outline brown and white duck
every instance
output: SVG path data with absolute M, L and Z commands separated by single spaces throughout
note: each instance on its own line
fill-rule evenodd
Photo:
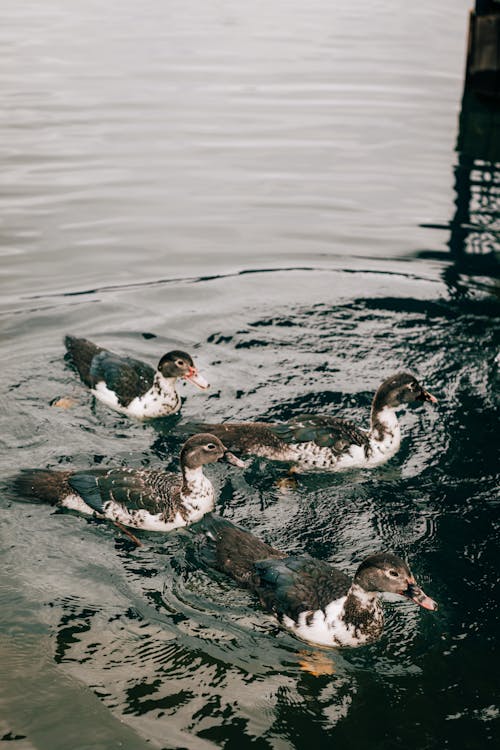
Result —
M 211 567 L 228 575 L 240 585 L 250 589 L 256 594 L 264 608 L 274 614 L 282 625 L 303 640 L 321 646 L 361 646 L 376 640 L 382 634 L 384 621 L 379 595 L 385 592 L 400 595 L 429 610 L 437 610 L 437 605 L 417 584 L 407 564 L 399 557 L 389 552 L 380 552 L 370 555 L 362 561 L 352 579 L 326 562 L 304 555 L 289 556 L 265 543 L 246 530 L 216 515 L 208 514 L 188 531 L 189 537 L 194 538 L 193 550 L 196 562 Z
M 291 462 L 299 471 L 335 471 L 352 468 L 371 468 L 385 462 L 395 455 L 399 449 L 401 440 L 400 428 L 396 414 L 397 410 L 409 404 L 427 402 L 436 403 L 437 399 L 423 388 L 412 374 L 398 373 L 384 380 L 376 392 L 372 403 L 370 429 L 364 430 L 343 418 L 323 415 L 307 415 L 295 417 L 285 423 L 272 423 L 260 422 L 211 424 L 207 423 L 196 423 L 192 426 L 180 426 L 181 430 L 206 430 L 218 436 L 230 449 L 240 453 L 264 457 L 273 460 Z
M 161 417 L 176 413 L 180 409 L 181 401 L 176 389 L 177 378 L 185 379 L 204 391 L 209 387 L 208 382 L 200 375 L 188 353 L 178 350 L 170 351 L 161 358 L 156 369 L 141 361 L 125 356 L 115 354 L 98 346 L 86 339 L 66 335 L 65 342 L 69 362 L 75 367 L 84 383 L 89 386 L 94 396 L 110 408 L 138 419 L 144 419 Z
M 45 501 L 58 506 L 108 519 L 116 523 L 144 530 L 166 532 L 185 526 L 201 519 L 203 515 L 214 509 L 215 495 L 213 485 L 203 472 L 203 465 L 223 460 L 242 468 L 245 464 L 229 452 L 217 437 L 209 434 L 197 434 L 185 442 L 180 454 L 181 473 L 167 472 L 129 468 L 95 469 L 76 471 L 59 471 L 39 469 L 22 471 L 14 480 L 13 487 L 18 497 Z

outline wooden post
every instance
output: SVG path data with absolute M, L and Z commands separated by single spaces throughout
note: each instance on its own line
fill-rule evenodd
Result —
M 500 2 L 496 0 L 477 0 L 475 9 L 470 15 L 465 84 L 467 88 L 485 96 L 500 98 Z

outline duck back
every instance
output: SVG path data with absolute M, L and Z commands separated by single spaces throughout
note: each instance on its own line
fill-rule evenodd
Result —
M 191 533 L 195 533 L 195 553 L 196 561 L 224 573 L 232 578 L 240 585 L 254 589 L 255 563 L 260 560 L 282 558 L 284 554 L 267 543 L 263 542 L 250 532 L 215 514 L 207 514 L 201 521 L 191 527 Z

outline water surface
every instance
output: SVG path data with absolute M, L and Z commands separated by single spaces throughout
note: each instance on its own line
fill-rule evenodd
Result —
M 498 174 L 495 148 L 496 114 L 485 105 L 460 112 L 468 2 L 423 3 L 403 10 L 397 2 L 228 3 L 90 2 L 4 3 L 0 73 L 5 105 L 0 119 L 2 296 L 2 476 L 10 476 L 17 467 L 177 466 L 168 423 L 139 425 L 96 405 L 63 361 L 62 337 L 69 331 L 154 363 L 168 348 L 192 350 L 213 387 L 205 395 L 183 385 L 183 418 L 284 419 L 302 412 L 342 413 L 365 425 L 373 392 L 385 375 L 408 368 L 439 398 L 439 406 L 414 409 L 402 415 L 403 445 L 396 458 L 376 470 L 304 477 L 285 493 L 274 483 L 282 471 L 262 461 L 250 462 L 245 472 L 217 465 L 209 471 L 219 493 L 218 511 L 285 550 L 318 556 L 353 574 L 361 558 L 375 549 L 392 549 L 408 559 L 417 578 L 441 608 L 427 613 L 402 600 L 386 603 L 386 631 L 378 644 L 357 650 L 321 651 L 296 640 L 259 609 L 251 595 L 209 571 L 195 570 L 186 561 L 183 534 L 143 535 L 144 548 L 134 549 L 107 524 L 21 502 L 4 493 L 0 512 L 1 546 L 2 662 L 0 738 L 18 748 L 300 748 L 333 744 L 338 748 L 483 748 L 494 743 L 498 714 L 494 596 L 498 526 L 497 468 L 499 327 L 497 314 Z M 62 395 L 76 400 L 68 410 L 50 406 Z

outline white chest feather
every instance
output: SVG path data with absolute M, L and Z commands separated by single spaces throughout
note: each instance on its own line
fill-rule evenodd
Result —
M 184 469 L 185 487 L 181 492 L 181 497 L 182 503 L 188 514 L 187 523 L 192 523 L 199 520 L 208 512 L 213 511 L 215 499 L 215 494 L 213 486 L 209 479 L 204 474 L 201 467 L 197 469 Z
M 372 466 L 383 463 L 396 454 L 400 447 L 401 439 L 401 434 L 397 416 L 394 410 L 386 406 L 378 412 L 374 421 L 374 426 L 370 431 L 370 459 L 368 465 Z
M 181 401 L 175 387 L 176 378 L 165 378 L 157 371 L 152 388 L 142 395 L 135 398 L 126 406 L 120 405 L 116 393 L 108 388 L 103 380 L 97 384 L 91 391 L 99 400 L 111 408 L 120 412 L 139 419 L 157 418 L 175 413 L 180 409 Z
M 366 623 L 365 628 L 348 620 L 345 609 L 347 595 L 329 603 L 324 610 L 301 612 L 297 622 L 287 616 L 283 616 L 283 624 L 302 640 L 323 646 L 355 647 L 371 642 L 380 634 L 383 624 L 383 612 L 376 597 L 363 591 L 357 597 L 359 608 L 366 612 Z

